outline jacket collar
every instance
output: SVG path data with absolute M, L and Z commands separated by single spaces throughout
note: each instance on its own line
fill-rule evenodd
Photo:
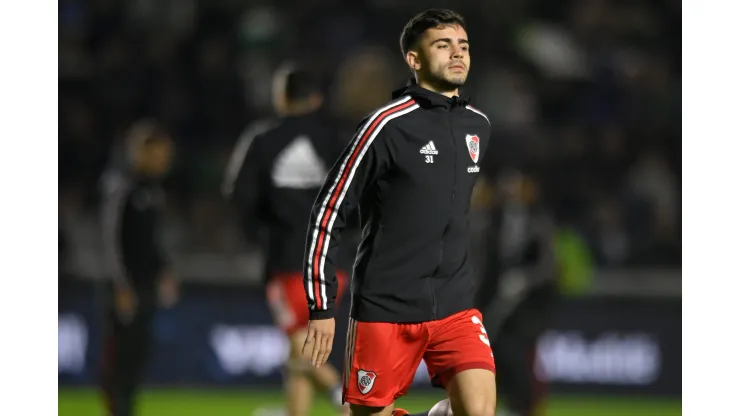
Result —
M 409 95 L 418 103 L 423 107 L 442 107 L 446 109 L 451 109 L 457 107 L 465 107 L 469 102 L 469 98 L 456 96 L 449 98 L 443 95 L 424 88 L 415 83 L 413 80 L 409 80 L 407 85 L 392 92 L 392 98 L 395 99 L 405 95 Z

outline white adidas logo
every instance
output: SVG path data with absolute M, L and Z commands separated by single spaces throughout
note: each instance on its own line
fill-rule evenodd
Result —
M 420 153 L 422 154 L 429 155 L 436 155 L 439 153 L 434 144 L 432 140 L 429 143 L 425 145 L 420 149 Z
M 272 179 L 276 187 L 280 188 L 309 189 L 321 187 L 327 174 L 324 164 L 322 160 L 316 151 L 309 137 L 305 136 L 298 136 L 292 143 L 282 150 L 275 160 L 272 172 Z

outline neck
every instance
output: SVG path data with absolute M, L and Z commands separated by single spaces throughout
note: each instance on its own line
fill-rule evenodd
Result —
M 319 106 L 314 103 L 308 102 L 301 102 L 297 103 L 293 103 L 287 106 L 284 110 L 282 116 L 300 116 L 308 114 L 313 112 L 317 110 Z
M 431 91 L 445 96 L 451 98 L 459 95 L 459 88 L 454 88 L 453 90 L 449 90 L 445 88 L 441 88 L 438 86 L 430 82 L 422 80 L 418 80 L 417 82 L 419 86 L 426 89 Z

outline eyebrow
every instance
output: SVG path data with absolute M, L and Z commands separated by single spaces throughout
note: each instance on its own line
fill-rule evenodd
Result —
M 452 39 L 450 38 L 440 38 L 435 40 L 430 44 L 432 45 L 436 44 L 434 43 L 443 42 L 452 43 Z M 459 43 L 464 44 L 468 44 L 469 46 L 469 42 L 467 39 L 461 38 L 459 39 Z

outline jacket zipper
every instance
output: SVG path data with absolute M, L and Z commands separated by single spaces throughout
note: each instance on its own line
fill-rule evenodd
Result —
M 453 186 L 451 194 L 450 205 L 452 212 L 444 229 L 440 243 L 439 256 L 439 264 L 434 274 L 435 276 L 441 268 L 444 257 L 444 242 L 449 230 L 454 214 L 454 198 L 455 198 L 457 179 L 456 181 L 457 164 L 456 145 L 454 139 L 454 135 L 451 122 L 451 113 L 448 116 L 448 127 L 452 141 L 453 155 Z M 437 311 L 436 298 L 432 283 L 432 276 L 429 280 L 430 291 L 432 295 L 432 315 L 433 319 L 437 319 Z
M 444 241 L 452 222 L 454 215 L 454 203 L 456 190 L 457 180 L 457 157 L 456 146 L 453 129 L 452 128 L 452 116 L 451 111 L 454 109 L 450 108 L 450 114 L 448 114 L 448 125 L 452 141 L 453 155 L 453 184 L 450 201 L 451 214 L 448 220 L 448 223 L 443 234 L 442 245 L 444 245 Z

